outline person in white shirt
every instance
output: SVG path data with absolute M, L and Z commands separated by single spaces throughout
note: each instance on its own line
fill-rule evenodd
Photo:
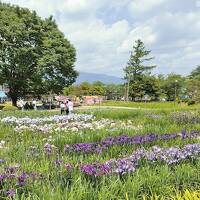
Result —
M 62 102 L 61 101 L 60 107 L 61 111 L 61 116 L 65 110 L 65 104 Z
M 19 103 L 22 111 L 24 111 L 24 105 L 25 105 L 23 100 L 21 99 Z
M 37 104 L 36 100 L 33 100 L 32 104 L 35 111 L 36 109 L 37 111 Z
M 74 106 L 72 101 L 71 100 L 70 98 L 68 101 L 68 108 L 69 114 L 72 114 L 73 110 L 73 106 Z

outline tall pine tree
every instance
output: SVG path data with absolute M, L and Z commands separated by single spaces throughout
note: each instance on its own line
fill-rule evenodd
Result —
M 137 97 L 142 98 L 145 94 L 145 90 L 142 79 L 143 81 L 144 76 L 149 76 L 151 72 L 151 70 L 155 68 L 157 66 L 153 65 L 149 65 L 146 63 L 150 61 L 154 58 L 150 56 L 150 53 L 151 51 L 145 49 L 144 43 L 139 39 L 140 40 L 135 41 L 135 45 L 133 46 L 133 50 L 131 53 L 131 55 L 126 67 L 125 67 L 124 71 L 125 73 L 125 77 L 124 77 L 127 82 L 127 97 L 126 97 L 128 100 L 129 94 L 133 100 Z

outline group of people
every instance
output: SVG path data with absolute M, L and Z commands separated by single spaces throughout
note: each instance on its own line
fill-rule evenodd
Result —
M 68 101 L 62 102 L 60 104 L 61 114 L 66 113 L 66 115 L 68 115 L 72 114 L 73 110 L 73 106 L 74 106 L 72 101 L 71 100 L 71 99 L 66 100 Z
M 38 103 L 36 99 L 32 99 L 34 100 L 30 102 L 24 102 L 23 98 L 22 100 L 21 98 L 19 102 L 18 101 L 18 106 L 22 111 L 25 110 L 35 110 L 40 109 L 40 107 L 39 109 L 37 103 L 38 105 Z M 61 114 L 66 113 L 66 115 L 68 115 L 72 113 L 73 111 L 74 104 L 73 103 L 70 98 L 69 100 L 68 98 L 68 100 L 60 102 L 60 106 Z M 44 106 L 44 104 L 41 108 L 42 109 Z
M 18 107 L 22 109 L 20 110 L 34 110 L 32 109 L 37 110 L 37 101 L 35 99 L 31 102 L 24 102 L 23 99 L 21 99 L 18 104 Z

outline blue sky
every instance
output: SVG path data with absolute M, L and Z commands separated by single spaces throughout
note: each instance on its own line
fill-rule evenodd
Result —
M 2 0 L 5 2 L 15 4 L 35 10 L 42 17 L 54 16 L 60 29 L 77 49 L 77 58 L 76 69 L 80 71 L 106 74 L 121 77 L 123 76 L 123 69 L 126 65 L 135 40 L 142 39 L 148 49 L 152 50 L 152 54 L 155 58 L 153 62 L 157 67 L 153 72 L 159 74 L 177 73 L 185 75 L 189 74 L 200 62 L 200 0 L 56 0 Z

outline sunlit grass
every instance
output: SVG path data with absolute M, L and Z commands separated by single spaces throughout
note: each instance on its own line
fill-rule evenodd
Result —
M 183 110 L 181 109 L 187 110 L 196 109 L 200 109 L 200 104 L 197 104 L 189 106 L 185 103 L 169 102 L 137 102 L 115 101 L 106 101 L 102 103 L 99 105 L 104 106 L 115 106 L 124 107 L 141 108 L 155 109 L 174 110 L 172 109 L 179 110 Z
M 120 121 L 124 121 L 131 120 L 135 126 L 141 125 L 142 129 L 137 131 L 133 130 L 118 129 L 113 131 L 109 130 L 84 130 L 76 132 L 53 132 L 47 135 L 37 132 L 28 131 L 21 133 L 15 132 L 11 126 L 0 123 L 0 140 L 4 140 L 6 148 L 0 150 L 0 158 L 5 159 L 6 163 L 0 169 L 0 174 L 5 166 L 11 166 L 17 164 L 21 164 L 21 170 L 31 172 L 43 173 L 46 177 L 44 181 L 39 181 L 31 185 L 29 184 L 23 188 L 17 190 L 18 192 L 14 199 L 34 199 L 32 200 L 40 199 L 51 200 L 58 199 L 79 199 L 117 199 L 186 199 L 187 195 L 195 196 L 200 186 L 200 159 L 188 161 L 172 166 L 143 162 L 143 165 L 134 173 L 128 174 L 122 178 L 116 175 L 109 175 L 94 179 L 90 179 L 76 169 L 69 175 L 65 174 L 64 169 L 60 170 L 55 167 L 54 162 L 56 158 L 62 159 L 72 164 L 77 167 L 81 163 L 104 162 L 112 158 L 118 158 L 131 155 L 136 149 L 141 148 L 149 149 L 154 145 L 158 145 L 162 147 L 182 146 L 189 143 L 198 143 L 200 139 L 189 139 L 183 140 L 179 139 L 166 141 L 158 141 L 137 145 L 131 145 L 113 146 L 101 154 L 88 154 L 74 153 L 68 154 L 64 152 L 64 145 L 85 142 L 96 142 L 111 136 L 117 136 L 123 134 L 128 134 L 129 136 L 140 135 L 144 135 L 148 133 L 155 133 L 159 134 L 170 133 L 178 133 L 182 130 L 192 131 L 193 129 L 200 130 L 200 124 L 196 123 L 192 124 L 179 124 L 170 117 L 173 110 L 167 109 L 151 111 L 151 115 L 149 115 L 150 110 L 97 110 L 92 112 L 96 117 L 96 121 L 102 118 L 107 118 Z M 59 111 L 54 112 L 50 111 L 18 111 L 14 112 L 1 112 L 0 117 L 10 116 L 14 115 L 18 117 L 28 116 L 33 118 L 59 114 Z M 60 150 L 59 154 L 48 157 L 44 152 L 44 146 L 49 136 L 52 136 L 51 144 L 57 146 Z M 31 145 L 37 147 L 38 151 L 38 156 L 30 156 L 29 154 Z M 15 185 L 3 185 L 0 189 L 9 188 L 15 188 Z M 83 111 L 90 114 L 92 111 Z M 190 189 L 190 195 L 186 190 Z

